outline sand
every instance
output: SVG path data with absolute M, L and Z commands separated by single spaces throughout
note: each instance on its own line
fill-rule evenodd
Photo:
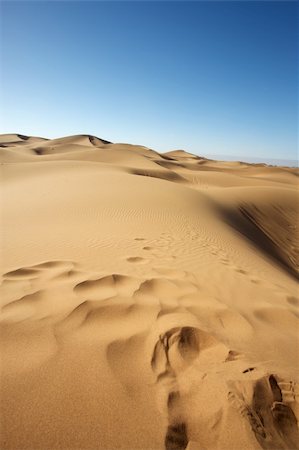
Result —
M 50 140 L 19 135 L 2 135 L 0 141 L 2 186 L 1 209 L 1 450 L 24 450 L 122 449 L 213 450 L 298 449 L 299 350 L 298 335 L 299 300 L 298 295 L 298 169 L 237 162 L 212 161 L 179 150 L 161 154 L 145 147 L 111 143 L 92 136 L 82 135 Z

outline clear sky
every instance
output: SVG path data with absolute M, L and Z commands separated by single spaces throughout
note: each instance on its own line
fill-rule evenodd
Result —
M 223 154 L 269 158 L 297 159 L 298 49 L 298 2 L 278 1 L 187 2 L 101 1 L 32 1 L 8 1 L 1 4 L 2 12 L 2 77 L 1 84 L 2 110 L 1 133 L 14 132 L 51 138 L 74 134 L 92 134 L 114 142 L 138 143 L 162 151 L 180 148 L 198 154 Z

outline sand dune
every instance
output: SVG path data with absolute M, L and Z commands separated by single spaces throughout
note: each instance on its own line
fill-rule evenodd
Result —
M 0 148 L 2 175 L 1 292 L 1 449 L 22 450 L 166 449 L 211 450 L 298 449 L 299 392 L 298 291 L 298 169 L 237 162 L 212 161 L 179 150 L 161 154 L 147 147 L 112 143 L 87 134 L 50 140 L 11 134 L 0 136 Z

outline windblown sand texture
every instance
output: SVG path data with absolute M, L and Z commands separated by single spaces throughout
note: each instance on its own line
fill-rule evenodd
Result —
M 298 341 L 298 169 L 209 160 L 180 151 L 160 154 L 146 147 L 111 143 L 86 134 L 51 140 L 17 135 L 1 135 L 0 145 L 2 177 L 1 236 L 2 261 L 1 276 L 1 450 L 113 450 L 117 449 L 218 450 L 298 449 L 299 348 Z

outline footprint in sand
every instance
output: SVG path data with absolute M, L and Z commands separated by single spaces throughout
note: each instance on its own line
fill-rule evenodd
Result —
M 297 298 L 293 296 L 288 296 L 287 295 L 286 300 L 289 304 L 293 306 L 297 306 L 298 308 L 299 304 L 299 298 Z
M 77 295 L 83 299 L 88 300 L 105 300 L 114 296 L 118 295 L 131 296 L 140 284 L 139 280 L 124 275 L 118 274 L 110 274 L 112 275 L 103 276 L 99 278 L 92 280 L 86 280 L 81 282 L 75 286 L 74 290 Z
M 70 289 L 66 286 L 68 286 L 73 277 L 77 277 L 77 273 L 74 269 L 75 263 L 68 261 L 47 261 L 35 265 L 20 267 L 5 273 L 2 276 L 3 280 L 0 285 L 2 305 L 0 320 L 5 323 L 18 323 L 27 319 L 34 320 L 45 316 L 49 313 L 51 316 L 56 300 L 59 304 L 59 296 L 61 291 Z M 56 292 L 54 296 L 55 300 L 50 299 L 49 293 L 52 289 L 56 291 L 59 284 L 59 294 Z M 57 312 L 59 309 L 59 305 L 57 305 Z
M 141 264 L 145 264 L 149 261 L 148 260 L 142 257 L 136 256 L 134 257 L 128 257 L 126 260 L 130 263 Z
M 40 290 L 31 294 L 22 297 L 13 301 L 2 308 L 2 312 L 0 318 L 0 322 L 10 324 L 21 322 L 27 319 L 33 318 L 37 311 L 40 303 L 43 299 L 43 294 Z
M 50 274 L 55 276 L 62 273 L 68 273 L 73 269 L 75 264 L 70 261 L 49 261 L 31 266 L 23 267 L 17 269 L 6 273 L 3 276 L 4 279 L 9 280 L 27 280 L 25 279 L 31 280 L 42 277 L 45 274 Z
M 166 450 L 182 450 L 186 448 L 189 441 L 187 433 L 187 426 L 181 412 L 181 397 L 176 380 L 177 375 L 174 360 L 173 349 L 182 360 L 188 365 L 195 359 L 199 352 L 199 338 L 197 330 L 192 327 L 175 327 L 160 336 L 158 341 L 155 346 L 152 357 L 151 362 L 152 369 L 157 377 L 157 382 L 160 387 L 159 401 L 166 396 L 166 404 L 168 424 L 164 441 Z
M 297 425 L 297 419 L 291 407 L 295 397 L 292 383 L 287 383 L 279 382 L 276 376 L 270 375 L 253 382 L 251 381 L 230 383 L 233 388 L 229 393 L 228 398 L 232 404 L 247 421 L 261 447 L 266 450 L 281 449 L 298 450 L 299 446 L 299 435 Z
M 184 412 L 184 397 L 187 392 L 180 392 L 180 384 L 179 379 L 186 369 L 193 366 L 198 359 L 206 352 L 210 353 L 213 348 L 217 348 L 222 345 L 219 341 L 209 334 L 195 327 L 189 326 L 172 328 L 160 335 L 152 353 L 151 366 L 153 371 L 156 375 L 157 391 L 157 400 L 162 409 L 166 410 L 168 425 L 165 437 L 165 448 L 168 450 L 181 450 L 186 449 L 190 440 L 191 436 L 188 436 L 188 428 L 187 419 Z M 219 359 L 219 355 L 216 350 L 214 357 Z M 226 355 L 228 349 L 225 348 Z
M 20 268 L 16 270 L 8 272 L 3 275 L 4 279 L 11 280 L 16 280 L 33 279 L 38 277 L 39 275 L 39 271 L 33 267 L 29 268 L 25 267 L 26 268 Z

